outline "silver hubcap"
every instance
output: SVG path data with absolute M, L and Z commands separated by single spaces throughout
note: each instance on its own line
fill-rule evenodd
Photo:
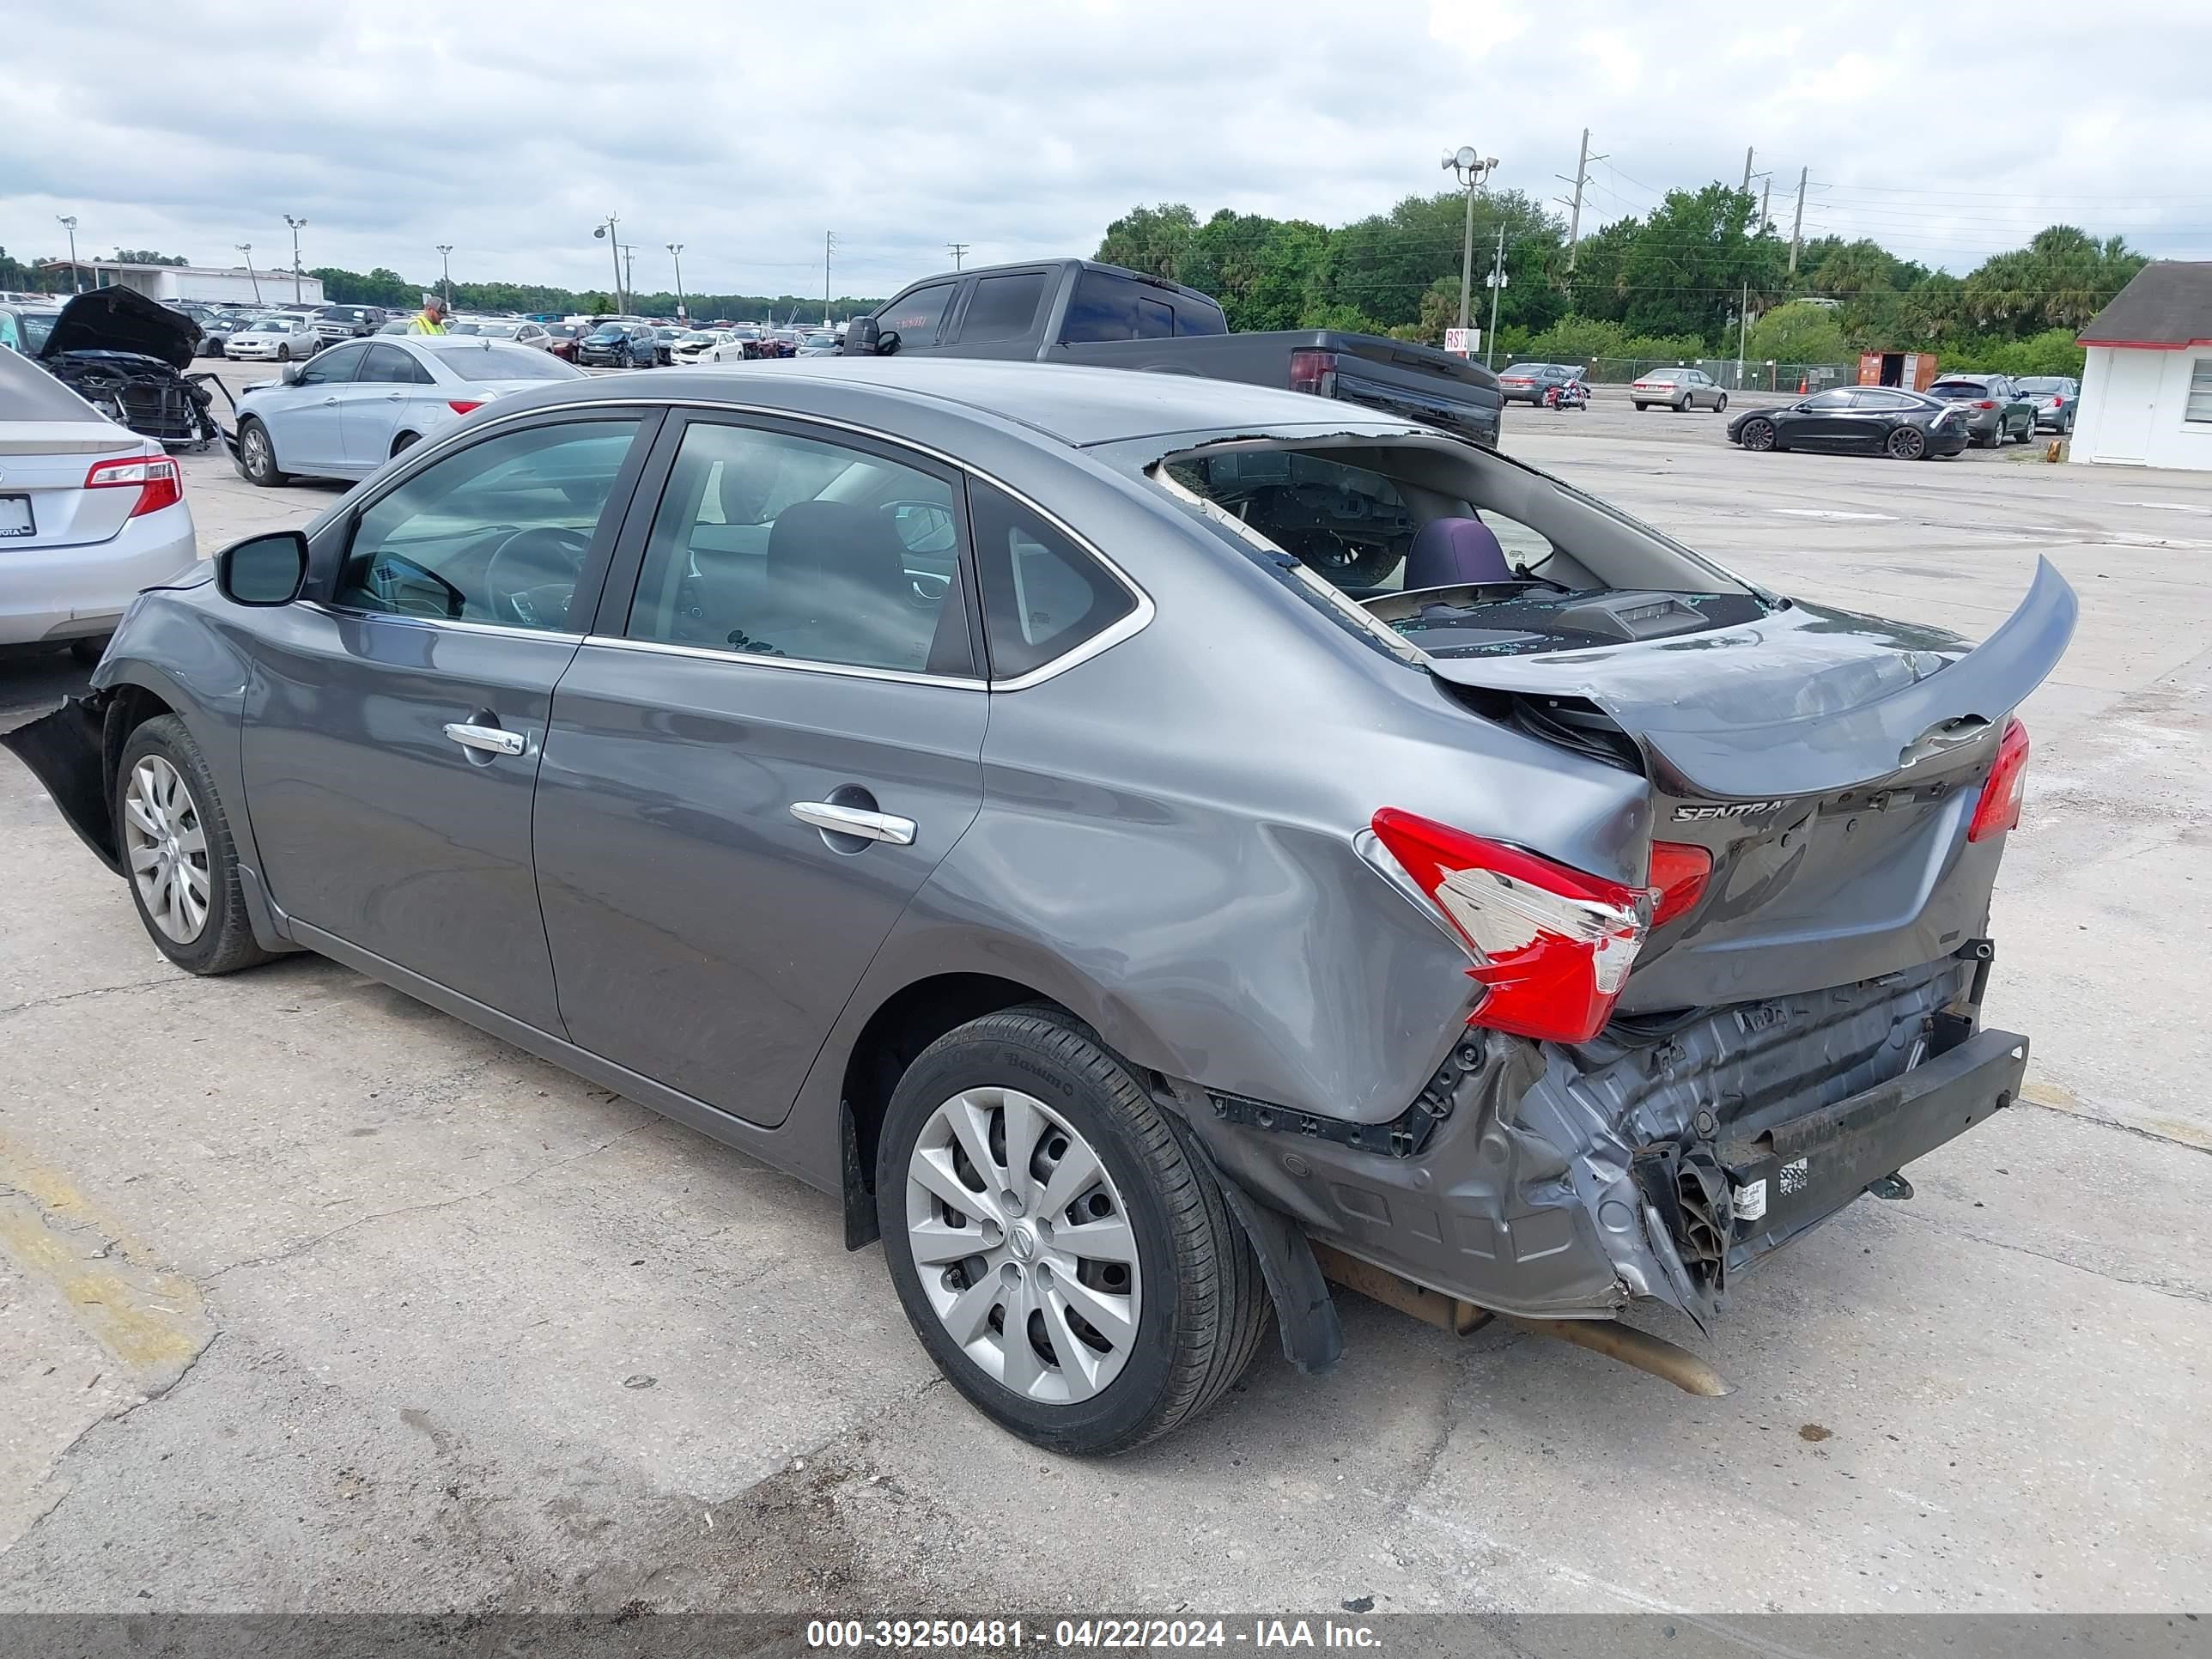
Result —
M 1141 1313 L 1139 1260 L 1133 1230 L 1119 1191 L 1088 1141 L 1043 1103 L 1016 1090 L 992 1087 L 969 1090 L 942 1103 L 928 1119 L 910 1156 L 907 1185 L 908 1247 L 932 1309 L 969 1358 L 1011 1391 L 1037 1401 L 1061 1404 L 1084 1400 L 1111 1384 L 1128 1359 Z
M 210 890 L 210 876 L 204 830 L 191 794 L 176 769 L 160 756 L 146 756 L 133 766 L 123 800 L 125 852 L 131 877 L 147 915 L 164 936 L 179 945 L 189 944 L 198 937 L 206 924 Z
M 257 427 L 248 431 L 242 439 L 249 470 L 258 471 L 265 467 L 268 458 L 267 441 Z

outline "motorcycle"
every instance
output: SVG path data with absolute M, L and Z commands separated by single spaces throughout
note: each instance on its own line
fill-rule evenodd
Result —
M 1556 410 L 1570 408 L 1585 410 L 1589 407 L 1590 394 L 1586 384 L 1577 379 L 1547 386 L 1543 395 L 1543 406 Z

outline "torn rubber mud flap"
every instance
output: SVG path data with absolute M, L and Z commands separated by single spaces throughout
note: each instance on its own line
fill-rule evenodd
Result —
M 1886 779 L 1951 736 L 1967 737 L 2000 721 L 2051 673 L 2070 641 L 2078 613 L 2077 596 L 2047 559 L 2040 560 L 2027 596 L 2010 617 L 1977 647 L 1945 631 L 1796 602 L 1750 623 L 1640 642 L 1525 657 L 1431 658 L 1426 665 L 1441 679 L 1470 688 L 1517 695 L 1584 699 L 1612 719 L 1691 794 L 1738 799 L 1822 794 Z
M 15 755 L 39 779 L 67 822 L 106 867 L 120 875 L 122 868 L 106 788 L 103 759 L 103 717 L 91 698 L 70 697 L 58 708 L 0 733 L 0 745 Z

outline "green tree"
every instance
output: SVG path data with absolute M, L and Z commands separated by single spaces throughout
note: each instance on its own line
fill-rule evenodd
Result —
M 1194 212 L 1185 204 L 1163 204 L 1154 209 L 1139 206 L 1110 224 L 1094 257 L 1099 260 L 1152 275 L 1177 280 L 1183 257 L 1199 228 Z
M 1747 351 L 1751 357 L 1783 363 L 1837 363 L 1851 357 L 1836 309 L 1801 301 L 1784 304 L 1764 314 L 1752 325 Z
M 1643 228 L 1640 220 L 1632 216 L 1609 223 L 1583 240 L 1577 252 L 1575 270 L 1565 283 L 1571 312 L 1581 316 L 1619 322 L 1625 319 L 1629 307 L 1626 264 Z
M 1757 204 L 1751 193 L 1716 183 L 1694 192 L 1672 190 L 1645 222 L 1630 250 L 1623 272 L 1628 301 L 1626 320 L 1632 332 L 1653 335 L 1696 335 L 1710 342 L 1721 337 L 1747 285 L 1754 307 L 1779 299 L 1786 274 L 1787 245 L 1756 227 Z
M 186 257 L 163 254 L 151 250 L 128 250 L 118 248 L 112 257 L 117 263 L 182 267 L 191 263 Z

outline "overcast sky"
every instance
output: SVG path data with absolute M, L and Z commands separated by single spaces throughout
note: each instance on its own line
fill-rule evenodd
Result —
M 1156 3 L 837 3 L 819 9 L 835 32 L 809 43 L 806 8 L 660 0 L 635 22 L 623 5 L 472 1 L 304 7 L 70 0 L 42 6 L 10 72 L 0 141 L 0 246 L 21 258 L 63 251 L 58 214 L 76 215 L 81 254 L 151 246 L 208 264 L 289 264 L 286 212 L 305 216 L 304 262 L 435 277 L 438 242 L 453 243 L 453 276 L 607 285 L 612 272 L 592 224 L 616 212 L 643 290 L 667 286 L 673 240 L 693 292 L 821 292 L 823 232 L 837 232 L 836 292 L 879 295 L 949 263 L 945 243 L 969 243 L 970 262 L 1092 252 L 1107 222 L 1134 204 L 1173 201 L 1339 223 L 1442 185 L 1441 153 L 1465 142 L 1501 158 L 1495 185 L 1562 193 L 1585 124 L 1596 152 L 1583 228 L 1650 208 L 1667 187 L 1741 178 L 1747 144 L 1773 178 L 1774 212 L 1786 235 L 1800 167 L 1811 168 L 1806 234 L 1873 234 L 1901 254 L 1959 270 L 2058 220 L 2170 257 L 2212 258 L 2212 4 L 2204 0 L 1815 8 L 1462 0 Z

